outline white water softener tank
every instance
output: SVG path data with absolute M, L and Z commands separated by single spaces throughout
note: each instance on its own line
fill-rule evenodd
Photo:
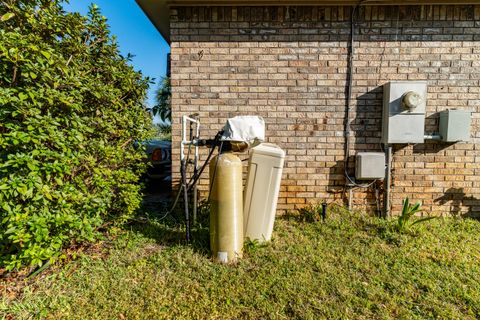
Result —
M 279 192 L 280 188 L 282 173 L 284 163 L 285 153 L 281 148 L 273 144 L 263 143 L 251 149 L 245 190 L 244 195 L 244 226 L 245 238 L 252 240 L 256 240 L 260 242 L 270 241 L 273 229 Z

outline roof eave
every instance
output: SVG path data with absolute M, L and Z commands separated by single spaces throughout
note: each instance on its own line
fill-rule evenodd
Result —
M 480 0 L 405 0 L 401 1 L 397 0 L 365 0 L 361 1 L 357 0 L 167 0 L 167 4 L 170 6 L 233 6 L 237 5 L 254 6 L 262 6 L 267 5 L 276 6 L 289 5 L 308 6 L 312 5 L 339 6 L 349 6 L 361 4 L 366 5 L 436 5 L 475 4 L 480 4 Z
M 160 33 L 165 40 L 170 44 L 170 25 L 169 6 L 228 6 L 241 5 L 254 6 L 271 5 L 275 6 L 284 5 L 342 5 L 347 6 L 359 4 L 359 0 L 268 0 L 178 0 L 135 0 L 145 14 Z M 444 5 L 451 4 L 480 4 L 480 0 L 404 0 L 400 3 L 403 5 L 440 4 Z M 360 4 L 364 5 L 399 5 L 398 0 L 365 0 Z
M 168 5 L 167 0 L 135 0 L 139 6 L 151 22 L 156 28 L 169 45 L 170 43 L 170 20 L 169 9 Z

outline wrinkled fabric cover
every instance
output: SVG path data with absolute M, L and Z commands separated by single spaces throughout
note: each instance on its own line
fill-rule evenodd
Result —
M 224 132 L 221 138 L 222 141 L 240 141 L 248 143 L 251 146 L 256 145 L 265 140 L 265 123 L 262 117 L 256 116 L 236 116 L 236 117 L 228 119 L 226 124 L 224 127 Z

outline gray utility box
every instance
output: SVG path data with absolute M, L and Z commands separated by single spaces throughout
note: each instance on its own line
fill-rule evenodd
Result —
M 470 139 L 470 133 L 472 112 L 468 110 L 451 109 L 440 112 L 440 117 L 439 128 L 441 137 L 443 141 L 448 142 L 457 142 L 461 141 L 468 142 Z
M 357 180 L 364 180 L 383 179 L 385 176 L 385 154 L 378 152 L 358 152 L 356 155 L 356 166 L 355 175 Z
M 382 133 L 382 142 L 386 144 L 405 143 L 424 143 L 425 114 L 427 95 L 427 82 L 423 81 L 393 81 L 384 85 L 383 89 L 383 110 Z

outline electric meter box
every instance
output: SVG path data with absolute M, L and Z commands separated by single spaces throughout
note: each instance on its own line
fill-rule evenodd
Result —
M 461 142 L 459 141 L 468 142 L 470 139 L 470 132 L 471 124 L 472 112 L 468 110 L 451 109 L 445 110 L 440 113 L 439 130 L 443 141 L 448 142 Z
M 385 154 L 380 152 L 358 152 L 356 155 L 356 159 L 355 176 L 357 180 L 366 180 L 383 179 L 385 176 Z
M 427 94 L 427 82 L 423 81 L 391 81 L 383 86 L 383 110 L 382 133 L 382 143 L 389 144 L 424 143 L 424 138 L 425 117 Z
M 280 186 L 281 182 L 285 153 L 281 148 L 273 144 L 263 143 L 251 149 L 248 168 L 244 198 L 244 220 L 243 218 L 245 237 L 251 240 L 256 240 L 260 242 L 270 241 L 273 229 Z

